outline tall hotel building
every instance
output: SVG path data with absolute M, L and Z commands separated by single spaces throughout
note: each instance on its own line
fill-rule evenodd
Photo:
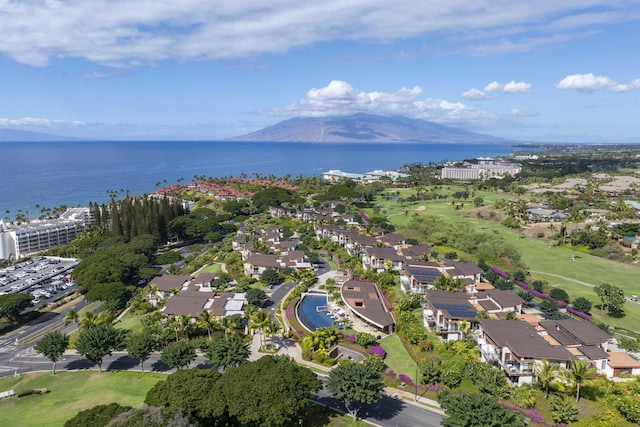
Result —
M 66 245 L 86 229 L 91 222 L 91 216 L 89 208 L 70 208 L 57 219 L 51 220 L 35 220 L 25 224 L 6 224 L 0 219 L 0 259 L 11 260 L 17 260 L 22 256 L 42 251 L 55 246 Z

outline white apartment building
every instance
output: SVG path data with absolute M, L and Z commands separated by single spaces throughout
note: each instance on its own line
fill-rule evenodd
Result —
M 45 250 L 49 248 L 67 244 L 84 231 L 91 222 L 91 214 L 89 208 L 69 208 L 58 219 L 50 220 L 35 220 L 25 224 L 6 224 L 0 219 L 0 259 L 11 260 L 16 260 L 23 256 Z

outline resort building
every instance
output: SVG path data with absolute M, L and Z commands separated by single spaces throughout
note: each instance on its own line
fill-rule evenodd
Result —
M 92 220 L 89 208 L 70 208 L 57 219 L 51 220 L 36 220 L 23 224 L 6 224 L 0 219 L 0 259 L 11 260 L 16 260 L 23 256 L 43 251 L 52 247 L 68 244 L 81 233 L 85 230 Z
M 463 167 L 443 167 L 441 174 L 442 178 L 456 179 L 461 180 L 480 179 L 501 178 L 507 175 L 514 176 L 522 171 L 522 167 L 520 164 L 487 158 L 477 158 L 478 164 L 465 163 Z
M 355 316 L 370 326 L 375 330 L 385 333 L 393 333 L 395 324 L 395 320 L 390 309 L 385 302 L 375 282 L 353 280 L 349 280 L 342 285 L 341 292 L 342 299 L 346 306 L 351 312 Z
M 374 170 L 363 174 L 357 173 L 346 172 L 339 170 L 330 170 L 327 172 L 323 172 L 322 177 L 326 180 L 336 182 L 342 179 L 349 179 L 357 182 L 368 183 L 376 182 L 385 176 L 393 181 L 395 181 L 409 175 L 395 171 Z

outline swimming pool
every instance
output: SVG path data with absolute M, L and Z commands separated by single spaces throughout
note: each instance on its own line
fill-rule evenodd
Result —
M 329 315 L 326 308 L 328 303 L 326 294 L 305 294 L 298 305 L 297 314 L 299 320 L 302 325 L 312 332 L 321 327 L 332 326 L 334 318 Z

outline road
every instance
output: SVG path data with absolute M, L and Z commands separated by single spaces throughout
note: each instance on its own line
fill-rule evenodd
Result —
M 38 318 L 24 326 L 1 337 L 0 340 L 0 377 L 12 374 L 17 370 L 23 372 L 24 367 L 21 357 L 35 354 L 33 347 L 37 341 L 37 338 L 50 331 L 57 330 L 67 334 L 73 331 L 77 327 L 73 324 L 65 326 L 63 320 L 66 314 L 72 310 L 78 310 L 86 305 L 85 300 L 79 299 L 58 312 L 49 312 L 45 313 Z

